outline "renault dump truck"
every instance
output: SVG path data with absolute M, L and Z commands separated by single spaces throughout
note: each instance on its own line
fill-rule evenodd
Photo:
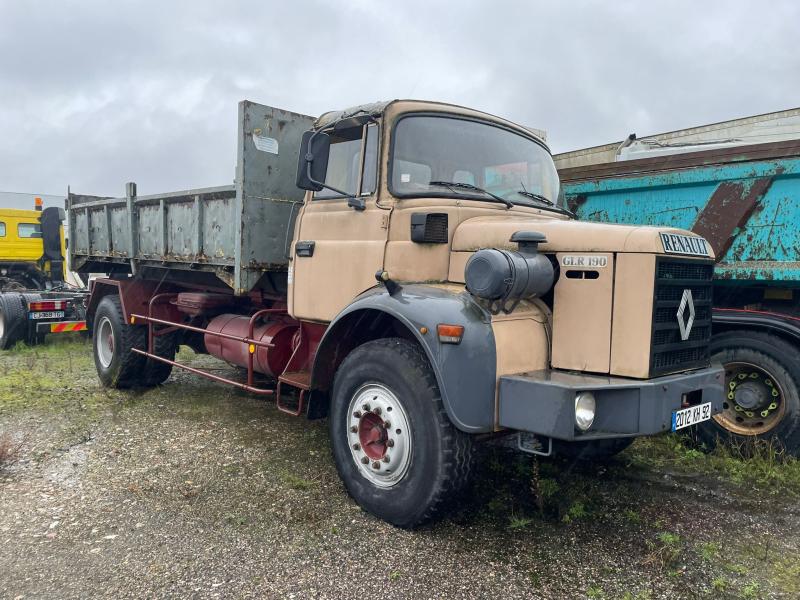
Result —
M 65 243 L 63 224 L 65 217 L 64 208 L 54 207 L 43 209 L 41 198 L 36 198 L 34 210 L 0 208 L 0 350 L 5 350 L 20 342 L 35 344 L 41 342 L 47 334 L 86 330 L 83 301 L 87 295 L 66 282 Z
M 524 452 L 611 455 L 635 438 L 701 423 L 722 409 L 724 372 L 709 359 L 713 256 L 707 241 L 680 229 L 580 223 L 556 203 L 560 184 L 548 147 L 529 129 L 478 111 L 434 102 L 390 101 L 311 117 L 243 101 L 239 107 L 238 158 L 234 185 L 144 196 L 129 182 L 124 197 L 106 199 L 69 195 L 72 264 L 78 271 L 111 273 L 93 282 L 87 311 L 92 322 L 94 358 L 101 383 L 117 388 L 158 385 L 175 367 L 276 400 L 279 409 L 296 416 L 328 417 L 334 461 L 349 492 L 364 509 L 400 527 L 412 527 L 441 513 L 469 480 L 473 444 L 506 435 Z M 240 380 L 175 360 L 179 343 L 246 369 Z
M 707 239 L 717 257 L 714 282 L 712 360 L 723 363 L 726 373 L 726 396 L 722 412 L 697 428 L 702 439 L 711 446 L 719 439 L 738 444 L 754 437 L 777 442 L 778 447 L 800 456 L 800 108 L 666 133 L 565 153 L 555 157 L 563 185 L 563 202 L 583 220 L 683 228 Z

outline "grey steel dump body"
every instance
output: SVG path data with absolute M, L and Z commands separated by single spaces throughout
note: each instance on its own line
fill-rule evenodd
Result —
M 312 117 L 244 101 L 239 104 L 238 153 L 235 185 L 137 197 L 135 184 L 126 185 L 126 198 L 104 198 L 69 193 L 67 204 L 70 235 L 69 255 L 73 269 L 79 272 L 135 272 L 142 267 L 185 271 L 211 273 L 239 294 L 245 294 L 254 288 L 266 273 L 286 270 L 294 223 L 304 192 L 295 186 L 295 173 L 301 135 L 314 125 Z

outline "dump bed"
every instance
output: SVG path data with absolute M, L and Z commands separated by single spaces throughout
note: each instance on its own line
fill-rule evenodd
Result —
M 125 197 L 105 198 L 70 193 L 67 202 L 70 236 L 69 254 L 74 269 L 79 272 L 135 272 L 141 269 L 160 269 L 168 272 L 179 271 L 183 279 L 192 278 L 192 273 L 205 274 L 197 279 L 212 276 L 234 289 L 237 294 L 245 294 L 257 287 L 266 274 L 287 270 L 293 226 L 304 192 L 295 186 L 295 172 L 302 133 L 313 126 L 314 118 L 246 101 L 239 103 L 236 179 L 233 185 L 137 197 L 135 184 L 127 184 Z
M 716 278 L 754 283 L 768 281 L 773 285 L 792 285 L 800 281 L 800 227 L 800 139 L 760 144 L 740 145 L 633 160 L 568 167 L 575 162 L 563 160 L 559 170 L 565 202 L 585 220 L 678 227 L 694 231 L 709 240 L 718 258 Z

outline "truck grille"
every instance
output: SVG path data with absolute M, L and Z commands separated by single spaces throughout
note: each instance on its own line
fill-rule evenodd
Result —
M 657 256 L 654 295 L 650 369 L 651 376 L 707 366 L 709 362 L 709 346 L 711 334 L 713 263 L 706 261 L 676 259 Z M 685 307 L 679 320 L 678 312 L 687 289 L 690 293 L 695 315 L 686 340 L 682 337 L 680 321 L 687 326 L 690 314 L 689 302 Z

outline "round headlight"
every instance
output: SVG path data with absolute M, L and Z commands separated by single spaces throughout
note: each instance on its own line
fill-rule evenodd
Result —
M 585 431 L 589 429 L 592 425 L 595 417 L 596 403 L 594 395 L 590 392 L 581 392 L 576 395 L 575 400 L 575 421 L 576 425 L 580 430 Z

